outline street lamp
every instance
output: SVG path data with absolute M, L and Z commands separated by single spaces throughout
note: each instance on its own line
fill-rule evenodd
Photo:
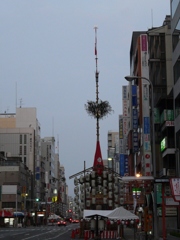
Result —
M 153 174 L 154 180 L 156 177 L 156 169 L 155 152 L 155 137 L 154 120 L 154 93 L 152 81 L 145 77 L 137 76 L 125 76 L 125 79 L 130 82 L 132 82 L 134 80 L 143 79 L 149 82 L 149 83 L 151 87 L 151 111 L 152 117 L 151 115 L 152 127 L 152 148 L 153 164 Z M 157 215 L 157 198 L 156 185 L 154 181 L 154 183 L 154 217 L 154 235 L 155 239 L 158 239 L 158 232 Z
M 28 195 L 28 193 L 24 193 L 24 213 L 26 210 L 26 199 Z

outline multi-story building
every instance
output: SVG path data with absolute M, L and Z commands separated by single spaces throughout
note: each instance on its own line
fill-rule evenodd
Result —
M 180 178 L 180 170 L 179 172 L 180 166 L 180 151 L 179 153 L 180 145 L 180 17 L 180 2 L 179 0 L 178 0 L 171 1 L 171 24 L 172 44 L 172 64 L 173 80 L 174 88 L 173 86 L 174 98 L 174 119 L 175 134 L 176 162 L 175 168 L 176 170 L 176 176 Z
M 171 0 L 171 26 L 172 46 L 172 70 L 173 78 L 172 76 L 174 88 L 173 89 L 173 93 L 174 117 L 174 125 L 175 131 L 174 130 L 175 137 L 174 135 L 175 145 L 175 157 L 176 155 L 174 168 L 175 170 L 175 176 L 179 178 L 180 176 L 180 0 Z M 178 229 L 180 226 L 180 218 L 179 207 L 178 209 L 178 219 L 177 223 L 178 225 Z
M 129 84 L 130 92 L 129 90 L 130 102 L 129 106 L 131 119 L 130 124 L 130 130 L 128 134 L 128 157 L 129 163 L 131 162 L 134 170 L 129 173 L 134 176 L 137 172 L 142 176 L 147 177 L 153 175 L 153 177 L 158 178 L 156 181 L 155 188 L 156 194 L 154 194 L 155 200 L 153 203 L 151 191 L 142 189 L 145 195 L 149 196 L 148 207 L 151 212 L 153 204 L 159 204 L 154 209 L 158 206 L 162 206 L 158 210 L 164 205 L 162 200 L 166 196 L 162 194 L 161 188 L 169 194 L 169 178 L 175 176 L 175 152 L 174 129 L 173 97 L 172 64 L 172 53 L 171 24 L 171 20 L 170 16 L 166 16 L 162 26 L 150 29 L 146 32 L 134 32 L 132 38 L 130 53 L 130 75 L 135 76 L 133 81 Z M 174 224 L 174 216 L 176 216 L 176 208 L 168 206 L 170 207 L 166 209 L 166 216 L 172 217 L 168 224 Z M 158 224 L 159 228 L 161 228 L 162 224 Z M 137 202 L 139 205 L 139 200 L 137 197 Z M 159 221 L 160 219 L 161 213 L 159 213 Z M 138 187 L 140 190 L 140 186 L 138 183 Z M 163 181 L 168 183 L 163 183 Z
M 25 165 L 21 160 L 21 157 L 5 157 L 0 154 L 0 177 L 1 195 L 0 208 L 11 209 L 21 211 L 30 211 L 33 207 L 33 206 L 32 202 L 27 200 L 32 198 L 32 191 L 33 187 L 32 182 L 32 173 Z
M 52 201 L 53 195 L 54 197 L 54 192 L 56 183 L 55 172 L 55 138 L 53 137 L 46 137 L 42 139 L 41 140 L 41 150 L 42 158 L 44 159 L 45 163 L 45 168 L 48 175 L 48 179 L 49 183 L 47 185 L 48 192 L 47 193 L 47 197 L 48 201 Z
M 108 153 L 107 151 L 108 159 L 107 157 L 108 161 L 108 166 L 109 168 L 113 168 L 113 170 L 117 170 L 119 169 L 116 165 L 116 161 L 118 163 L 119 144 L 119 132 L 112 131 L 108 131 L 107 137 L 108 147 L 107 149 Z M 117 169 L 115 168 L 117 167 Z
M 42 188 L 42 183 L 45 180 L 41 178 L 44 174 L 41 174 L 41 166 L 42 164 L 40 156 L 41 156 L 40 135 L 40 125 L 37 118 L 36 108 L 17 108 L 16 113 L 8 114 L 10 113 L 0 114 L 0 141 L 1 151 L 13 157 L 21 157 L 22 162 L 25 164 L 32 173 L 33 177 L 34 177 L 33 198 L 40 198 L 41 193 L 40 192 Z

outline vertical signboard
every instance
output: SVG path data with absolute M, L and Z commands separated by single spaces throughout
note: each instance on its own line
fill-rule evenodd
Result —
M 133 88 L 131 89 L 132 95 L 132 126 L 133 130 L 132 137 L 133 147 L 133 151 L 134 153 L 138 152 L 138 131 L 137 133 L 138 127 L 138 119 L 137 102 L 137 86 L 135 85 L 130 86 Z
M 123 139 L 123 116 L 121 115 L 119 115 L 119 139 Z
M 129 131 L 130 126 L 130 122 L 129 105 L 129 86 L 122 86 L 122 104 L 123 110 L 122 119 L 120 119 L 119 125 L 120 131 L 119 136 L 123 141 L 123 146 L 120 152 L 126 153 L 128 148 L 127 143 L 128 142 L 127 139 Z
M 124 170 L 125 163 L 124 154 L 120 154 L 120 162 L 119 167 L 120 165 L 120 171 L 119 171 L 121 176 L 124 176 L 125 168 Z
M 143 149 L 144 169 L 144 175 L 147 176 L 151 175 L 151 150 L 150 143 L 151 145 L 150 124 L 150 105 L 149 86 L 149 81 L 145 79 L 142 79 L 142 109 L 143 129 Z M 149 75 L 148 60 L 149 59 L 148 52 L 148 38 L 146 34 L 142 34 L 141 36 L 140 34 L 141 50 L 141 76 L 145 78 L 149 79 Z
M 118 155 L 120 156 L 120 161 L 119 165 L 120 169 L 119 171 L 121 176 L 128 176 L 129 175 L 128 166 L 128 155 L 126 154 L 122 154 Z
M 124 165 L 125 172 L 124 170 L 124 176 L 128 176 L 129 175 L 128 162 L 128 156 L 126 153 L 124 156 L 124 163 L 125 167 Z

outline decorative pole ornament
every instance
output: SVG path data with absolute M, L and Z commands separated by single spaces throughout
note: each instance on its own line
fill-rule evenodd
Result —
M 97 27 L 94 27 L 95 31 L 95 54 L 96 70 L 95 74 L 96 86 L 96 101 L 87 101 L 87 104 L 85 104 L 85 108 L 88 114 L 96 119 L 96 133 L 97 139 L 96 150 L 94 159 L 94 163 L 93 168 L 98 174 L 102 174 L 103 166 L 104 168 L 101 154 L 101 151 L 99 137 L 100 136 L 99 131 L 100 127 L 99 126 L 99 120 L 102 119 L 113 112 L 113 111 L 108 101 L 103 101 L 99 99 L 99 89 L 98 91 L 99 83 L 99 78 L 98 65 L 97 46 Z

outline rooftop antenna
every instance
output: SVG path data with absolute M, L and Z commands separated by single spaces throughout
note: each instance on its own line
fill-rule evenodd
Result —
M 20 98 L 20 109 L 22 106 L 22 102 L 23 102 L 22 98 Z
M 16 81 L 15 90 L 16 94 L 14 95 L 16 95 L 15 100 L 15 111 L 16 113 L 17 103 L 17 83 Z
M 52 117 L 52 136 L 54 136 L 54 117 Z
M 59 135 L 57 135 L 57 152 L 59 156 Z

